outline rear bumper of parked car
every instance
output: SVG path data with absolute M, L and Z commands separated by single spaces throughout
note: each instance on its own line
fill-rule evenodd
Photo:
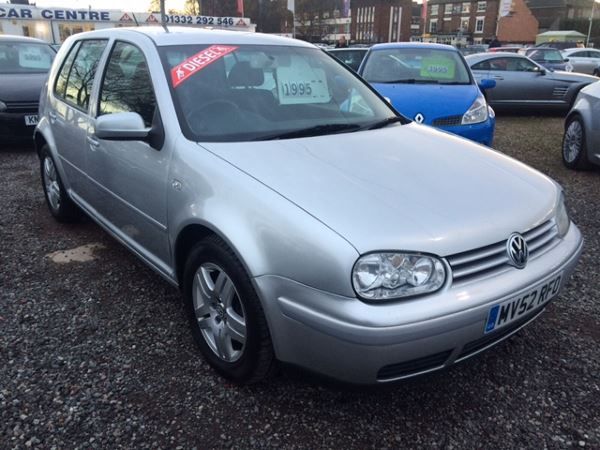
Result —
M 36 115 L 38 114 L 37 110 L 30 112 L 0 112 L 0 140 L 5 141 L 32 140 L 35 126 L 34 124 L 29 126 L 25 124 L 25 116 L 30 115 Z
M 262 276 L 254 279 L 268 319 L 277 357 L 282 361 L 297 365 L 327 376 L 353 383 L 372 384 L 402 379 L 446 367 L 476 354 L 496 344 L 536 318 L 546 307 L 537 307 L 518 321 L 485 335 L 484 330 L 490 309 L 501 302 L 518 296 L 542 282 L 562 273 L 561 289 L 565 285 L 579 258 L 583 243 L 580 232 L 572 223 L 569 232 L 559 243 L 542 255 L 530 261 L 525 270 L 509 269 L 501 273 L 458 286 L 451 286 L 433 295 L 436 302 L 447 310 L 449 305 L 456 305 L 450 313 L 439 314 L 435 309 L 424 311 L 419 319 L 401 320 L 406 316 L 414 316 L 414 303 L 420 299 L 377 304 L 368 304 L 357 299 L 326 293 L 284 278 L 273 276 Z
M 443 130 L 463 137 L 478 143 L 488 146 L 492 146 L 494 136 L 495 124 L 495 117 L 489 117 L 486 121 L 477 124 L 469 125 L 446 126 L 438 128 Z

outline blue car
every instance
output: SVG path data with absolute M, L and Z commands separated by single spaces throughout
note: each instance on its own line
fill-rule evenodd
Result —
M 364 78 L 403 115 L 420 123 L 427 124 L 489 146 L 493 143 L 495 124 L 495 115 L 481 91 L 495 87 L 495 80 L 482 80 L 479 85 L 475 81 L 467 64 L 457 49 L 448 45 L 416 43 L 390 43 L 374 45 L 368 52 L 359 69 L 359 74 Z

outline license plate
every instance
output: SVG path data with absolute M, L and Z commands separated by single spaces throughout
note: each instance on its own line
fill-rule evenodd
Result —
M 485 328 L 485 334 L 494 331 L 512 323 L 545 305 L 559 292 L 562 278 L 562 273 L 541 284 L 521 295 L 510 299 L 492 307 L 489 312 Z
M 27 126 L 34 126 L 38 124 L 38 115 L 25 115 L 24 117 L 26 127 Z

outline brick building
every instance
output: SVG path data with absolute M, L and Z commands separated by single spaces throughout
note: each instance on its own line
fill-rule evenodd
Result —
M 411 36 L 412 12 L 412 0 L 352 0 L 351 7 L 351 40 L 360 43 L 370 44 L 384 42 L 390 42 L 409 41 Z
M 526 0 L 527 6 L 538 20 L 540 32 L 552 30 L 558 30 L 560 25 L 561 20 L 568 19 L 587 19 L 590 17 L 594 0 Z M 595 17 L 598 17 L 600 8 L 597 7 Z
M 425 24 L 424 37 L 425 41 L 459 45 L 474 44 L 489 42 L 496 33 L 499 4 L 499 0 L 460 1 L 452 0 L 429 0 Z
M 539 30 L 539 26 L 537 18 L 533 15 L 530 9 L 528 8 L 525 0 L 512 0 L 511 11 L 507 16 L 498 18 L 497 37 L 502 44 L 517 44 L 534 43 Z

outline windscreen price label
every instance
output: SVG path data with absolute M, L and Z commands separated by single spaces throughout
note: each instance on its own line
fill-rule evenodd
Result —
M 314 68 L 303 62 L 293 60 L 290 66 L 281 66 L 276 69 L 276 76 L 278 87 L 278 95 L 280 104 L 298 104 L 325 103 L 329 102 L 331 98 L 328 87 L 325 72 L 320 68 Z
M 455 76 L 456 66 L 455 62 L 449 59 L 437 57 L 432 57 L 428 58 L 423 58 L 421 65 L 421 77 L 425 78 L 442 79 L 454 79 Z
M 289 97 L 302 96 L 311 96 L 313 91 L 312 87 L 310 82 L 296 82 L 291 81 L 291 82 L 282 82 L 282 88 L 285 96 Z

